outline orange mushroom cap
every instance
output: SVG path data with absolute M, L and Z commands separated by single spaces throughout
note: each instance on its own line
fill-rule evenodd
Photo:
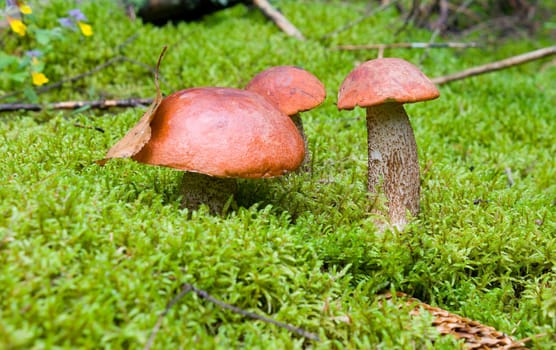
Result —
M 151 124 L 151 138 L 143 148 L 132 157 L 136 161 L 153 165 L 161 165 L 187 171 L 196 172 L 218 177 L 263 178 L 279 176 L 298 168 L 304 157 L 304 144 L 295 126 L 289 117 L 281 113 L 265 99 L 256 93 L 238 89 L 210 87 L 203 87 L 178 91 L 163 99 Z
M 341 85 L 338 94 L 337 109 L 352 109 L 356 107 L 368 107 L 389 102 L 410 103 L 434 99 L 439 97 L 439 92 L 434 83 L 414 65 L 402 59 L 396 58 L 380 58 L 367 61 L 350 72 Z
M 256 75 L 246 86 L 246 90 L 255 92 L 263 96 L 284 113 L 291 116 L 303 111 L 309 110 L 321 104 L 324 100 L 326 96 L 325 88 L 321 81 L 312 74 L 301 68 L 293 66 L 276 66 L 265 70 Z

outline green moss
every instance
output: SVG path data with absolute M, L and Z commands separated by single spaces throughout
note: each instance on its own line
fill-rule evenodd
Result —
M 54 81 L 80 74 L 119 54 L 152 67 L 163 45 L 170 46 L 161 68 L 164 93 L 193 86 L 243 86 L 257 72 L 272 65 L 295 64 L 312 72 L 325 83 L 329 97 L 320 108 L 302 114 L 313 155 L 313 173 L 266 181 L 240 181 L 239 208 L 222 217 L 213 217 L 204 209 L 191 214 L 179 209 L 178 172 L 115 159 L 102 168 L 93 163 L 143 114 L 141 109 L 71 112 L 11 113 L 0 115 L 0 332 L 0 348 L 139 348 L 144 346 L 160 312 L 186 281 L 223 301 L 317 333 L 323 341 L 312 344 L 270 324 L 246 319 L 188 293 L 166 316 L 155 342 L 155 348 L 376 348 L 401 349 L 428 348 L 451 349 L 457 346 L 451 338 L 438 338 L 427 316 L 411 318 L 406 310 L 378 303 L 376 294 L 386 289 L 403 291 L 435 305 L 495 327 L 518 338 L 555 331 L 556 219 L 554 88 L 556 69 L 545 60 L 442 86 L 439 100 L 406 106 L 417 138 L 422 174 L 422 211 L 406 233 L 375 232 L 366 195 L 366 141 L 364 110 L 338 112 L 335 106 L 338 85 L 357 62 L 376 57 L 375 51 L 348 52 L 328 49 L 338 44 L 428 41 L 431 33 L 413 28 L 394 36 L 400 19 L 392 8 L 324 41 L 321 37 L 362 15 L 368 2 L 282 1 L 279 8 L 309 39 L 303 43 L 287 37 L 255 10 L 241 5 L 207 16 L 203 21 L 158 27 L 131 21 L 110 1 L 83 2 L 82 8 L 93 27 L 94 37 L 62 43 L 46 57 L 46 74 Z M 152 72 L 139 64 L 124 60 L 79 81 L 40 95 L 42 101 L 154 96 Z M 438 76 L 547 45 L 549 35 L 541 31 L 535 40 L 509 41 L 479 50 L 430 50 L 420 66 L 430 76 Z M 65 1 L 33 2 L 38 23 L 50 23 L 70 9 Z M 384 54 L 420 62 L 422 50 L 387 50 Z M 549 348 L 554 339 L 549 336 L 534 341 L 537 348 Z M 20 44 L 5 39 L 11 49 Z

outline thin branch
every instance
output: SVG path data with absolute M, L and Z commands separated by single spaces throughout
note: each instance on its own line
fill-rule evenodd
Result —
M 198 296 L 219 306 L 225 309 L 227 309 L 233 312 L 249 318 L 259 320 L 264 322 L 269 323 L 297 334 L 308 339 L 316 341 L 320 341 L 319 337 L 316 334 L 308 332 L 304 330 L 285 323 L 280 322 L 265 316 L 259 315 L 255 313 L 244 310 L 216 299 L 210 295 L 205 291 L 198 289 L 193 286 L 185 283 L 183 288 L 190 287 Z
M 301 32 L 279 11 L 275 8 L 266 0 L 252 0 L 254 5 L 261 10 L 264 15 L 271 20 L 284 32 L 288 35 L 301 40 L 305 40 L 305 38 Z
M 117 47 L 118 52 L 120 52 L 127 46 L 137 39 L 137 38 L 139 35 L 140 34 L 136 33 L 130 36 L 120 44 Z
M 150 350 L 154 341 L 154 339 L 159 331 L 162 324 L 163 319 L 173 306 L 182 298 L 188 293 L 192 290 L 192 286 L 188 284 L 184 284 L 180 293 L 176 296 L 168 303 L 163 311 L 159 316 L 155 325 L 143 350 Z
M 368 10 L 360 17 L 335 30 L 324 35 L 320 38 L 323 40 L 336 35 L 351 28 L 366 19 L 374 15 L 379 12 L 380 12 L 397 3 L 400 0 L 394 0 L 389 2 L 384 3 L 380 6 L 375 8 L 371 8 Z
M 417 8 L 418 8 L 420 4 L 420 0 L 412 0 L 412 5 L 409 13 L 404 20 L 404 22 L 400 28 L 396 31 L 394 35 L 396 36 L 400 34 L 408 26 L 409 22 L 413 19 L 417 12 Z
M 467 0 L 457 8 L 452 15 L 448 16 L 449 5 L 446 1 L 441 1 L 441 7 L 443 18 L 444 16 L 443 22 L 437 22 L 438 24 L 431 35 L 429 40 L 429 44 L 434 43 L 439 34 L 443 31 L 445 25 L 452 21 L 459 12 L 464 10 L 475 0 Z M 425 49 L 421 55 L 419 61 L 421 64 L 426 57 L 427 57 L 428 53 L 428 49 Z
M 403 43 L 381 44 L 352 45 L 340 45 L 332 49 L 339 50 L 347 50 L 351 51 L 360 50 L 368 50 L 377 49 L 381 50 L 393 48 L 423 49 L 428 48 L 477 48 L 481 46 L 477 43 L 473 42 L 470 43 L 456 42 L 434 43 L 416 42 L 411 43 Z
M 85 107 L 100 109 L 104 109 L 114 107 L 130 107 L 145 106 L 151 104 L 153 100 L 149 98 L 131 98 L 129 99 L 106 100 L 84 101 L 67 101 L 51 103 L 45 105 L 37 104 L 14 103 L 12 104 L 0 104 L 0 112 L 16 111 L 21 110 L 31 111 L 52 110 L 72 110 Z
M 146 70 L 150 71 L 153 75 L 153 77 L 156 73 L 156 71 L 155 67 L 149 65 L 131 58 L 124 56 L 123 59 L 124 61 L 129 62 L 138 66 L 142 67 Z M 173 88 L 163 77 L 159 75 L 158 80 L 164 85 L 171 91 L 177 90 Z
M 537 339 L 545 337 L 549 334 L 546 333 L 539 333 L 541 334 L 536 334 L 532 336 L 531 336 L 518 340 L 518 343 L 521 343 L 526 344 L 531 342 L 535 339 Z M 511 350 L 511 347 L 510 348 Z
M 311 340 L 320 341 L 320 338 L 315 334 L 294 326 L 284 323 L 275 320 L 237 307 L 219 300 L 213 297 L 207 292 L 187 283 L 183 283 L 181 292 L 168 303 L 166 307 L 160 315 L 143 350 L 150 350 L 154 341 L 155 336 L 159 332 L 163 318 L 176 303 L 188 293 L 192 291 L 201 298 L 215 304 L 220 307 L 241 315 L 245 317 L 269 323 Z
M 438 77 L 432 79 L 433 83 L 441 85 L 454 81 L 477 75 L 491 72 L 522 64 L 556 54 L 556 46 L 552 46 L 512 57 L 480 66 L 475 67 L 456 73 L 444 76 Z
M 433 28 L 435 29 L 435 33 L 439 33 L 443 31 L 443 30 L 447 25 L 449 8 L 448 3 L 446 0 L 440 0 L 439 3 L 440 12 L 438 20 L 433 24 Z
M 468 8 L 475 0 L 468 0 L 463 3 L 457 6 L 454 4 L 449 3 L 448 6 L 453 12 L 453 13 L 452 17 L 460 13 L 466 17 L 475 21 L 480 21 L 481 17 L 476 13 Z M 452 19 L 454 18 L 449 18 Z
M 519 16 L 501 16 L 499 17 L 490 18 L 482 22 L 481 22 L 462 31 L 459 35 L 461 37 L 465 37 L 470 35 L 475 32 L 480 31 L 488 30 L 492 32 L 493 30 L 510 29 L 518 29 L 517 23 L 519 20 Z

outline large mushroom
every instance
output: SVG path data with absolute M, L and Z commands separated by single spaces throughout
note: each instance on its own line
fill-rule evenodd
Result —
M 130 157 L 136 161 L 147 164 L 163 166 L 185 171 L 182 182 L 183 206 L 192 209 L 198 208 L 200 204 L 207 204 L 213 213 L 221 213 L 226 203 L 236 190 L 235 178 L 269 178 L 283 175 L 299 168 L 304 156 L 303 141 L 290 118 L 279 111 L 260 95 L 252 92 L 239 89 L 211 87 L 192 88 L 176 92 L 163 99 L 155 111 L 150 126 L 150 138 L 139 151 Z
M 310 157 L 307 138 L 305 134 L 302 121 L 299 113 L 305 111 L 315 108 L 325 100 L 326 94 L 325 87 L 319 79 L 309 72 L 301 68 L 293 66 L 276 66 L 267 69 L 257 74 L 246 86 L 246 90 L 255 92 L 261 95 L 269 101 L 281 111 L 291 117 L 303 139 L 305 148 L 305 158 L 302 165 L 308 165 Z
M 366 108 L 368 137 L 368 190 L 376 194 L 381 186 L 387 199 L 388 213 L 391 225 L 402 231 L 408 221 L 407 211 L 412 215 L 417 215 L 419 211 L 419 195 L 420 189 L 419 166 L 415 137 L 403 104 L 435 99 L 440 95 L 435 85 L 413 64 L 398 58 L 380 58 L 365 62 L 350 72 L 341 85 L 338 95 L 337 108 L 351 110 L 357 106 Z

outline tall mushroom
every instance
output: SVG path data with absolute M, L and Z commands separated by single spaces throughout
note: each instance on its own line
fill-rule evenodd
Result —
M 299 113 L 316 107 L 322 103 L 326 96 L 325 87 L 319 79 L 307 71 L 301 68 L 293 66 L 275 66 L 267 69 L 257 74 L 247 85 L 245 89 L 251 91 L 258 93 L 264 97 L 281 111 L 291 117 L 303 139 L 305 148 L 305 158 L 302 165 L 308 165 L 310 158 L 307 139 Z
M 163 99 L 155 111 L 150 125 L 151 137 L 139 151 L 130 157 L 136 161 L 147 164 L 164 166 L 185 171 L 182 183 L 183 206 L 194 210 L 201 204 L 206 203 L 213 213 L 221 213 L 226 202 L 236 190 L 235 178 L 269 178 L 283 175 L 298 168 L 304 157 L 303 141 L 291 120 L 258 94 L 240 89 L 210 87 L 192 88 L 176 92 Z
M 419 211 L 419 198 L 420 186 L 418 158 L 415 138 L 407 115 L 403 107 L 403 103 L 410 103 L 434 99 L 440 95 L 435 85 L 416 67 L 407 61 L 397 58 L 380 58 L 365 62 L 350 72 L 341 85 L 338 95 L 338 108 L 351 110 L 357 106 L 366 108 L 368 137 L 368 191 L 375 193 L 381 185 L 388 202 L 390 224 L 402 230 L 408 222 L 407 211 L 412 215 L 417 215 Z

